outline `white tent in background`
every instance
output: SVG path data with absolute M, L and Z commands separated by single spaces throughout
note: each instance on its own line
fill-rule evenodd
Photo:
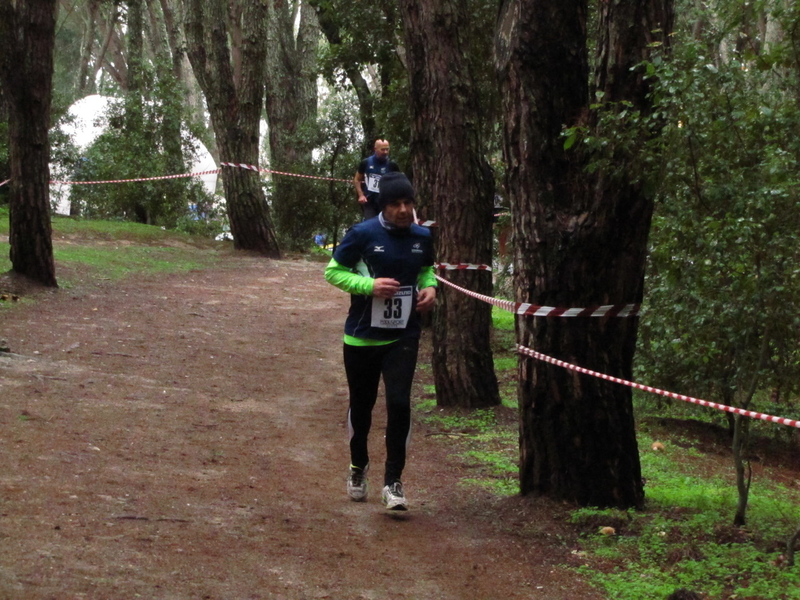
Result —
M 97 95 L 90 95 L 75 102 L 69 109 L 69 114 L 74 117 L 74 121 L 62 126 L 62 130 L 70 137 L 81 152 L 85 151 L 107 127 L 105 117 L 109 104 L 114 98 Z M 198 141 L 199 155 L 189 171 L 194 172 L 210 171 L 218 169 L 215 162 L 205 146 Z M 60 199 L 56 212 L 63 214 L 69 214 L 69 191 L 70 185 L 60 184 L 51 184 L 51 197 Z M 212 194 L 216 191 L 218 174 L 208 174 L 200 177 L 207 191 Z M 70 180 L 70 175 L 59 174 L 53 170 L 52 174 L 53 180 Z

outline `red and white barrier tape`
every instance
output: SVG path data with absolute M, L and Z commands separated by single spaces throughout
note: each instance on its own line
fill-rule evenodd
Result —
M 255 171 L 303 178 L 320 180 L 352 183 L 352 180 L 317 176 L 306 175 L 293 173 L 276 171 L 252 165 L 237 163 L 225 162 L 221 162 L 220 165 L 230 167 L 236 167 Z
M 548 356 L 521 345 L 517 345 L 517 352 L 533 358 L 581 373 L 652 393 L 695 404 L 748 417 L 785 425 L 796 428 L 800 428 L 800 420 L 789 419 L 720 404 L 639 384 L 583 368 Z
M 66 181 L 58 180 L 50 181 L 51 184 L 74 185 L 89 185 L 111 183 L 141 182 L 161 180 L 208 175 L 221 173 L 221 169 L 189 173 L 142 178 L 123 179 L 96 181 Z M 235 167 L 261 172 L 312 179 L 350 183 L 352 180 L 298 174 L 271 170 L 251 165 L 236 163 L 222 162 L 220 166 Z M 9 182 L 11 180 L 5 180 L 0 186 Z
M 121 179 L 117 180 L 95 181 L 62 181 L 58 180 L 50 181 L 51 184 L 76 185 L 87 185 L 111 183 L 141 182 L 148 181 L 163 180 L 206 175 L 219 173 L 220 169 L 206 171 L 171 175 L 160 176 L 145 178 Z
M 438 269 L 449 270 L 479 270 L 492 271 L 492 268 L 488 265 L 480 264 L 458 263 L 437 263 L 436 266 Z
M 577 366 L 548 356 L 521 345 L 517 345 L 517 352 L 521 354 L 581 373 L 649 392 L 719 410 L 789 426 L 800 429 L 800 421 L 766 414 L 720 404 L 639 384 Z M 566 309 L 540 306 L 497 299 L 467 290 L 436 275 L 436 279 L 470 296 L 522 315 L 545 316 L 632 316 L 638 313 L 639 305 L 634 304 L 605 306 L 581 309 L 577 308 Z
M 0 183 L 0 187 L 4 186 L 5 185 L 10 182 L 10 179 L 8 179 Z
M 498 299 L 471 291 L 450 282 L 437 275 L 436 279 L 470 296 L 494 305 L 519 315 L 545 317 L 629 317 L 638 315 L 640 304 L 627 304 L 596 306 L 584 308 L 564 308 L 534 305 L 527 303 L 519 303 L 506 300 Z

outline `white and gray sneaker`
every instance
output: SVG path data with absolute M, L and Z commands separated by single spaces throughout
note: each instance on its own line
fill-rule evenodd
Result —
M 387 510 L 396 511 L 404 511 L 408 510 L 407 502 L 404 493 L 402 484 L 399 480 L 389 485 L 385 486 L 382 491 L 382 501 Z
M 368 488 L 367 474 L 370 466 L 368 465 L 362 469 L 351 465 L 349 475 L 347 481 L 347 493 L 352 500 L 358 502 L 364 502 L 367 500 Z

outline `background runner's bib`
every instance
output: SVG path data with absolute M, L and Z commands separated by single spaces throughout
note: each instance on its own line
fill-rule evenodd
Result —
M 379 193 L 379 183 L 381 176 L 380 174 L 374 174 L 370 173 L 365 176 L 367 191 Z
M 404 286 L 399 288 L 398 292 L 391 298 L 387 299 L 372 297 L 372 316 L 371 327 L 387 329 L 402 329 L 406 328 L 411 312 L 413 301 L 413 286 Z

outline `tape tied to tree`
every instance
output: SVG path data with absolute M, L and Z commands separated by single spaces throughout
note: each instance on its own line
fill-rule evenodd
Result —
M 568 363 L 543 354 L 521 345 L 517 345 L 517 352 L 535 359 L 577 372 L 644 391 L 718 410 L 732 413 L 747 417 L 784 425 L 800 429 L 800 421 L 730 406 L 675 393 L 644 385 L 597 372 Z
M 535 305 L 494 298 L 468 290 L 436 275 L 436 279 L 468 295 L 522 316 L 551 317 L 619 317 L 623 318 L 637 316 L 640 309 L 640 304 L 624 304 L 593 306 L 582 308 L 569 308 Z

